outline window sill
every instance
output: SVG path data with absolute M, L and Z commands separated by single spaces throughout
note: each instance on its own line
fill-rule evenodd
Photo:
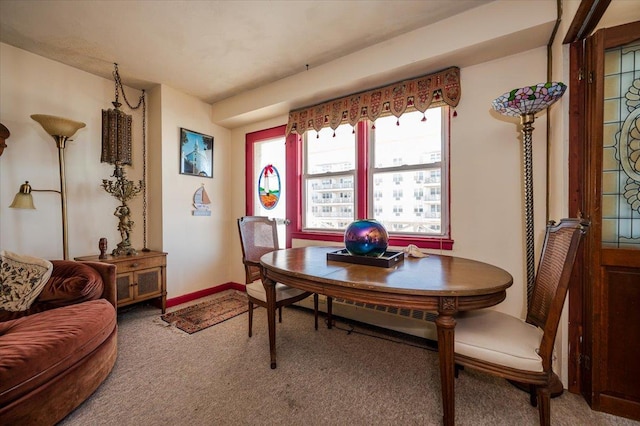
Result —
M 405 236 L 390 236 L 389 245 L 395 247 L 405 247 L 411 244 L 415 245 L 420 248 L 446 250 L 452 250 L 454 241 L 450 238 L 446 238 Z M 338 245 L 344 245 L 344 235 L 342 232 L 338 233 L 334 232 L 325 232 L 299 231 L 297 232 L 292 232 L 291 237 L 295 239 L 332 242 L 341 243 Z

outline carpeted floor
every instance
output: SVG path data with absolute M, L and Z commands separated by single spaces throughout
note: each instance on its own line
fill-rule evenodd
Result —
M 402 339 L 398 336 L 340 321 L 332 331 L 323 326 L 316 332 L 313 327 L 313 312 L 299 308 L 285 308 L 282 323 L 277 324 L 278 369 L 270 370 L 266 310 L 259 308 L 254 313 L 254 337 L 247 337 L 247 313 L 243 314 L 191 335 L 170 326 L 161 319 L 159 310 L 144 304 L 119 313 L 118 360 L 111 374 L 93 396 L 61 422 L 61 426 L 82 425 L 350 425 L 440 425 L 442 417 L 437 353 L 427 348 L 422 340 L 415 338 Z M 456 425 L 538 425 L 538 410 L 529 405 L 528 396 L 505 381 L 466 369 L 456 381 Z M 552 425 L 640 425 L 636 422 L 591 410 L 582 397 L 567 392 L 551 401 Z

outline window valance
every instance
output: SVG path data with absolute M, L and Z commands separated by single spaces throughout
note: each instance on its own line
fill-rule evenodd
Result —
M 458 104 L 461 92 L 460 81 L 460 72 L 458 67 L 451 67 L 441 71 L 420 77 L 399 82 L 379 88 L 354 94 L 348 96 L 290 112 L 285 135 L 292 133 L 303 134 L 310 129 L 320 130 L 325 127 L 330 127 L 334 130 L 342 124 L 348 123 L 355 127 L 360 120 L 367 119 L 374 121 L 380 116 L 393 115 L 399 118 L 404 112 L 417 110 L 423 113 L 429 108 L 447 105 L 454 107 Z

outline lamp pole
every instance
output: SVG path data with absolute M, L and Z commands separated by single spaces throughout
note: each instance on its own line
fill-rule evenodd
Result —
M 58 150 L 60 184 L 61 209 L 62 221 L 63 254 L 63 259 L 67 261 L 69 257 L 68 248 L 68 235 L 67 226 L 68 222 L 67 217 L 66 188 L 65 168 L 64 151 L 66 142 L 68 138 L 67 136 L 56 135 L 52 135 L 56 143 Z
M 65 165 L 64 154 L 66 143 L 80 128 L 84 128 L 87 124 L 64 118 L 41 114 L 35 114 L 30 117 L 40 124 L 48 134 L 52 136 L 56 143 L 58 151 L 60 186 L 61 207 L 62 219 L 63 249 L 63 258 L 67 261 L 69 257 L 68 250 L 68 234 L 66 190 Z
M 535 114 L 530 113 L 520 115 L 521 120 L 523 139 L 523 161 L 524 171 L 523 176 L 524 198 L 525 220 L 526 261 L 526 271 L 527 285 L 526 289 L 527 301 L 527 305 L 530 303 L 535 281 L 535 253 L 534 234 L 533 183 L 533 166 L 532 143 L 532 133 L 534 129 L 533 125 L 535 118 Z

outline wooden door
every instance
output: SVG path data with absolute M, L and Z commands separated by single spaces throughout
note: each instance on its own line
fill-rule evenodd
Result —
M 585 343 L 581 355 L 582 393 L 594 409 L 640 420 L 640 23 L 636 22 L 622 26 L 599 30 L 585 41 L 585 105 L 584 206 L 586 215 L 592 223 L 586 243 L 583 297 L 584 314 L 582 339 Z

